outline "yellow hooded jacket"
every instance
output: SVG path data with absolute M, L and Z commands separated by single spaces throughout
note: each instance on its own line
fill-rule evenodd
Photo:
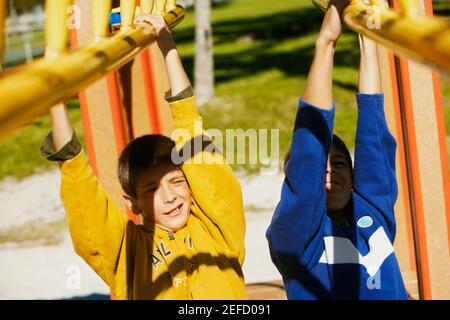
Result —
M 141 227 L 128 220 L 126 216 L 114 203 L 101 186 L 87 163 L 84 150 L 73 159 L 63 162 L 61 168 L 62 179 L 61 186 L 61 195 L 68 217 L 69 227 L 75 250 L 110 287 L 113 299 L 247 299 L 242 269 L 245 253 L 244 244 L 245 226 L 240 185 L 233 172 L 220 153 L 205 149 L 183 164 L 182 169 L 188 181 L 192 196 L 191 213 L 186 226 L 177 232 L 169 232 L 154 226 L 153 232 L 144 231 Z M 201 125 L 201 118 L 196 109 L 194 97 L 171 103 L 174 128 L 179 134 L 175 140 L 178 148 L 194 137 L 195 127 Z

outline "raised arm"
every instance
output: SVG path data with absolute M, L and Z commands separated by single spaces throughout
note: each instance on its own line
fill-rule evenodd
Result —
M 112 295 L 116 294 L 115 290 L 114 275 L 122 269 L 123 273 L 125 266 L 119 267 L 117 263 L 122 247 L 127 221 L 127 217 L 123 214 L 98 182 L 86 160 L 84 152 L 72 128 L 65 104 L 61 103 L 51 109 L 50 114 L 52 122 L 52 133 L 48 135 L 41 147 L 42 154 L 49 160 L 60 162 L 61 172 L 61 196 L 67 216 L 70 232 L 75 250 L 102 278 L 111 287 Z
M 332 85 L 333 61 L 336 43 L 342 32 L 342 26 L 341 13 L 348 1 L 344 0 L 331 0 L 329 6 L 325 14 L 320 32 L 315 44 L 315 52 L 312 64 L 309 71 L 306 82 L 303 94 L 303 100 L 322 109 L 330 109 L 332 106 Z
M 65 103 L 61 103 L 51 108 L 50 112 L 52 123 L 52 136 L 54 144 L 55 150 L 57 152 L 63 148 L 68 142 L 70 142 L 74 133 L 67 111 Z
M 135 23 L 145 28 L 154 28 L 157 35 L 157 43 L 164 57 L 167 73 L 169 79 L 172 96 L 175 96 L 191 85 L 182 64 L 171 33 L 162 17 L 151 15 L 142 15 L 135 18 Z
M 381 91 L 381 78 L 376 43 L 360 35 L 360 51 L 359 92 L 357 96 L 358 110 L 358 118 L 355 148 L 355 159 L 354 190 L 378 209 L 380 222 L 384 224 L 391 239 L 393 242 L 395 235 L 395 227 L 394 206 L 397 196 L 397 186 L 395 168 L 396 142 L 394 138 L 390 133 L 386 121 L 384 111 L 384 97 Z
M 182 169 L 189 183 L 193 198 L 193 212 L 205 225 L 212 236 L 219 245 L 226 246 L 228 250 L 238 255 L 239 262 L 243 263 L 245 253 L 244 249 L 245 223 L 243 211 L 242 194 L 239 182 L 232 170 L 219 150 L 212 144 L 208 135 L 203 129 L 202 119 L 197 110 L 191 86 L 182 64 L 171 34 L 161 17 L 147 15 L 137 18 L 135 22 L 147 27 L 149 23 L 156 29 L 158 45 L 165 59 L 166 67 L 171 88 L 170 106 L 172 111 L 174 131 L 171 138 L 175 140 L 178 149 L 185 147 L 183 157 Z
M 321 231 L 327 218 L 325 185 L 326 163 L 332 140 L 335 108 L 333 103 L 331 90 L 334 48 L 342 29 L 341 20 L 339 14 L 343 7 L 343 2 L 333 2 L 326 13 L 323 22 L 316 44 L 315 56 L 308 76 L 303 97 L 300 101 L 295 122 L 291 147 L 291 154 L 285 170 L 286 177 L 282 189 L 281 198 L 273 216 L 271 224 L 266 234 L 270 246 L 272 259 L 282 274 L 286 277 L 292 276 L 307 265 L 312 265 L 318 262 L 323 251 L 323 237 Z
M 363 36 L 359 35 L 360 55 L 359 80 L 359 93 L 366 94 L 374 94 L 381 93 L 381 76 L 379 64 L 377 48 L 377 44 L 372 40 Z

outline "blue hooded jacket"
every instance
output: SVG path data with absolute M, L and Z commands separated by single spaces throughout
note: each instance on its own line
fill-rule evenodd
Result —
M 407 299 L 407 295 L 393 246 L 396 230 L 394 206 L 398 194 L 395 171 L 396 141 L 389 132 L 384 113 L 384 94 L 357 94 L 358 111 L 353 188 L 349 211 L 350 221 L 347 227 L 336 226 L 327 215 L 325 181 L 327 160 L 332 142 L 335 111 L 335 105 L 329 110 L 320 109 L 300 99 L 293 135 L 291 150 L 291 157 L 286 166 L 286 176 L 283 184 L 281 196 L 266 234 L 269 244 L 272 260 L 282 275 L 287 293 L 288 299 Z

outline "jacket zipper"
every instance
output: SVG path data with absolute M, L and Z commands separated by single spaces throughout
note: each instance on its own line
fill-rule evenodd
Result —
M 174 242 L 175 246 L 176 249 L 179 250 L 180 250 L 180 249 L 175 238 L 173 231 L 168 231 L 169 240 Z

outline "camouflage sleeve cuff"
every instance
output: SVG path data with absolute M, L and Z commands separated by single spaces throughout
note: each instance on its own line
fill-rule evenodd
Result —
M 171 95 L 171 90 L 167 91 L 165 95 L 165 100 L 169 103 L 189 98 L 193 96 L 194 94 L 192 87 L 193 86 L 188 86 L 188 87 L 176 95 L 174 96 Z
M 74 158 L 81 152 L 82 148 L 81 144 L 76 136 L 75 131 L 71 140 L 58 151 L 56 152 L 52 135 L 51 131 L 46 137 L 42 143 L 40 147 L 41 156 L 46 159 L 50 161 L 64 161 L 69 160 Z

